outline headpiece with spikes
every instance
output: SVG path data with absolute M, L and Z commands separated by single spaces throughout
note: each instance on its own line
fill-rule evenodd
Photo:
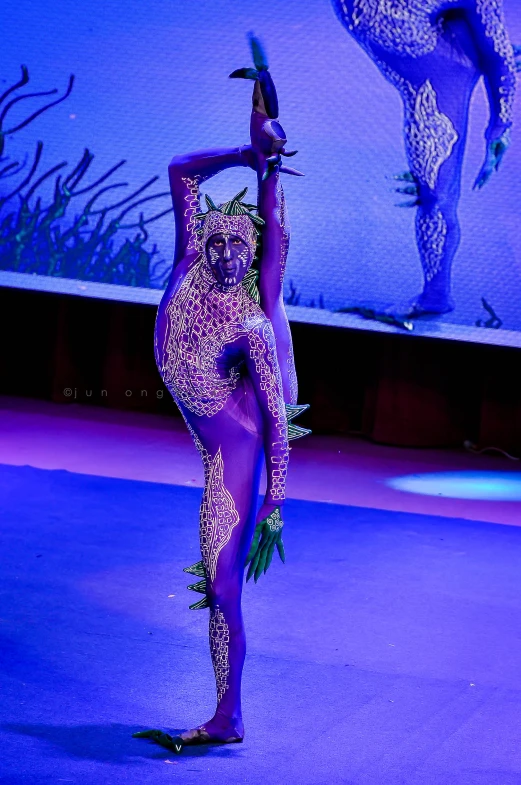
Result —
M 249 246 L 253 257 L 255 253 L 258 235 L 265 222 L 259 215 L 250 212 L 257 209 L 255 205 L 249 204 L 241 201 L 249 189 L 245 188 L 231 200 L 220 205 L 216 206 L 210 196 L 204 195 L 209 212 L 197 214 L 194 218 L 203 222 L 199 232 L 201 239 L 201 249 L 204 253 L 208 239 L 214 234 L 237 235 Z

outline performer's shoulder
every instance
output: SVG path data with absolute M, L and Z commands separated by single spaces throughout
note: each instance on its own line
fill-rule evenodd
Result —
M 272 325 L 269 319 L 258 305 L 256 311 L 252 313 L 244 320 L 243 325 L 246 332 L 249 336 L 255 336 L 266 342 L 270 343 L 273 335 L 274 335 Z

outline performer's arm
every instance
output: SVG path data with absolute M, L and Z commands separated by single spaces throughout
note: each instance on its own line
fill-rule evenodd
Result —
M 196 251 L 196 244 L 194 215 L 200 212 L 199 197 L 199 187 L 201 183 L 225 169 L 236 166 L 253 167 L 254 164 L 250 145 L 245 145 L 240 147 L 232 148 L 203 150 L 184 155 L 175 156 L 168 167 L 171 193 L 174 210 L 176 235 L 174 266 L 189 254 Z
M 275 347 L 275 338 L 271 324 L 267 320 L 250 331 L 244 339 L 244 352 L 248 372 L 253 384 L 256 396 L 262 415 L 264 427 L 264 442 L 267 476 L 267 488 L 263 506 L 259 514 L 260 521 L 276 507 L 284 504 L 287 467 L 288 463 L 288 432 L 280 372 Z
M 449 9 L 458 6 L 464 9 L 474 40 L 478 54 L 480 67 L 483 74 L 490 107 L 490 119 L 486 134 L 487 141 L 497 140 L 512 124 L 512 113 L 516 84 L 516 68 L 514 54 L 505 23 L 503 11 L 503 0 L 494 0 L 494 2 L 478 2 L 478 0 L 454 0 L 446 4 Z
M 290 231 L 283 189 L 278 170 L 263 180 L 262 176 L 266 169 L 266 160 L 270 153 L 263 151 L 262 127 L 267 118 L 254 111 L 251 124 L 253 149 L 255 154 L 258 183 L 258 213 L 265 222 L 262 233 L 262 252 L 259 262 L 259 290 L 261 307 L 272 324 L 276 340 L 276 348 L 283 386 L 284 402 L 293 404 L 297 402 L 296 375 L 294 365 L 291 335 L 283 300 L 283 284 L 290 239 Z

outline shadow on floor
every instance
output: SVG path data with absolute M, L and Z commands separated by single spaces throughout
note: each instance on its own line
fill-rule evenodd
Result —
M 181 762 L 183 758 L 203 757 L 209 754 L 219 757 L 234 755 L 238 752 L 237 745 L 205 745 L 185 747 L 180 757 L 146 739 L 132 739 L 133 732 L 146 729 L 143 727 L 113 723 L 105 725 L 88 725 L 66 726 L 39 724 L 4 724 L 0 727 L 7 732 L 31 737 L 52 745 L 55 751 L 59 750 L 64 757 L 126 765 L 139 762 L 138 758 L 156 759 L 161 761 L 167 758 Z M 167 729 L 174 737 L 184 729 Z

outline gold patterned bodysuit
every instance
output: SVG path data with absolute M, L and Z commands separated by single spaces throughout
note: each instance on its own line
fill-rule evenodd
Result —
M 165 333 L 161 356 L 156 358 L 165 384 L 176 401 L 195 414 L 212 416 L 221 410 L 236 386 L 241 374 L 241 359 L 235 365 L 232 360 L 224 360 L 224 348 L 242 335 L 247 335 L 253 328 L 266 322 L 266 318 L 262 310 L 240 283 L 232 287 L 220 287 L 203 257 L 200 258 L 188 272 L 178 291 L 170 299 L 166 308 L 168 323 Z

